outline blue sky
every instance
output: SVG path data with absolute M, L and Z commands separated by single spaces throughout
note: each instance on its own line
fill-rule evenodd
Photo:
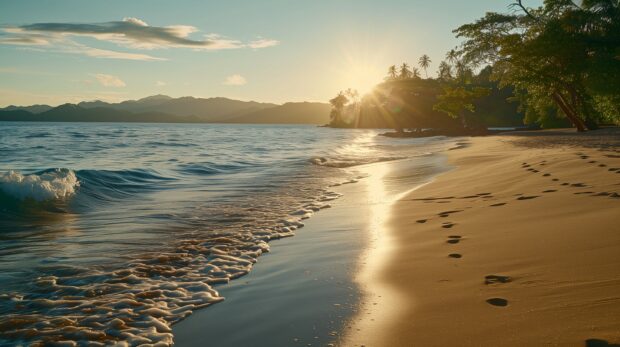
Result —
M 447 51 L 458 44 L 451 30 L 482 16 L 488 11 L 507 11 L 511 1 L 496 0 L 456 1 L 437 0 L 433 1 L 410 0 L 406 1 L 326 0 L 301 1 L 269 0 L 258 1 L 136 0 L 128 1 L 22 0 L 16 1 L 0 0 L 0 105 L 45 103 L 55 105 L 67 102 L 100 99 L 110 101 L 133 99 L 155 94 L 204 97 L 222 96 L 239 99 L 281 103 L 288 101 L 326 101 L 340 90 L 350 87 L 365 90 L 382 79 L 389 65 L 407 62 L 414 65 L 422 54 L 428 54 L 434 62 L 428 74 L 435 74 L 436 67 Z

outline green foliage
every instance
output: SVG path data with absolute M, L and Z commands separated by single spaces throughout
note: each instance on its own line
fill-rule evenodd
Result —
M 447 114 L 453 118 L 460 118 L 464 127 L 471 126 L 471 121 L 467 119 L 467 113 L 473 113 L 475 110 L 474 101 L 484 96 L 489 95 L 490 89 L 482 87 L 473 86 L 473 87 L 461 84 L 452 84 L 444 87 L 443 93 L 437 97 L 438 102 L 434 105 L 434 109 Z
M 545 0 L 543 6 L 534 9 L 526 8 L 519 0 L 514 6 L 516 10 L 509 14 L 491 13 L 471 24 L 464 25 L 455 30 L 456 36 L 466 39 L 458 52 L 466 63 L 477 65 L 493 65 L 493 78 L 499 81 L 501 86 L 512 86 L 516 91 L 516 95 L 526 113 L 526 121 L 544 122 L 549 116 L 549 107 L 568 117 L 578 129 L 594 128 L 597 123 L 619 118 L 619 114 L 612 115 L 618 109 L 616 96 L 620 94 L 620 61 L 619 57 L 620 37 L 620 2 L 611 0 L 584 0 L 581 6 L 566 0 Z
M 333 98 L 329 101 L 332 106 L 332 109 L 330 113 L 330 126 L 344 128 L 356 126 L 358 115 L 359 117 L 359 104 L 360 106 L 359 93 L 355 90 L 350 88 L 344 91 L 340 91 L 337 96 Z

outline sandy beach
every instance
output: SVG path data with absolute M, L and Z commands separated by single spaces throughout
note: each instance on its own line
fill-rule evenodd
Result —
M 620 342 L 620 133 L 617 129 L 604 129 L 582 134 L 569 130 L 511 133 L 504 135 L 469 139 L 468 147 L 448 152 L 449 163 L 455 168 L 407 195 L 393 205 L 391 217 L 385 224 L 383 237 L 389 240 L 387 259 L 364 259 L 362 272 L 367 294 L 364 307 L 352 323 L 343 345 L 362 346 L 615 346 Z M 385 300 L 380 293 L 393 295 L 398 300 Z

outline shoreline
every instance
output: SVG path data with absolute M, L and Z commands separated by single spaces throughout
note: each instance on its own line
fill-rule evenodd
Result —
M 576 345 L 619 342 L 620 310 L 620 234 L 617 217 L 620 206 L 620 171 L 612 170 L 620 167 L 620 132 L 615 128 L 580 135 L 570 131 L 521 132 L 471 139 L 472 146 L 448 152 L 449 162 L 457 168 L 436 178 L 433 182 L 415 190 L 393 205 L 390 218 L 385 225 L 393 242 L 387 260 L 381 268 L 373 268 L 368 286 L 382 286 L 398 293 L 396 311 L 385 305 L 368 313 L 361 324 L 358 317 L 353 322 L 352 332 L 344 341 L 343 346 L 437 346 L 452 345 L 469 346 Z M 387 310 L 390 318 L 387 324 L 381 310 Z M 381 264 L 372 258 L 365 258 L 372 265 Z M 372 297 L 366 297 L 366 306 L 371 305 Z
M 315 217 L 307 220 L 304 227 L 298 230 L 295 237 L 274 241 L 271 252 L 261 256 L 253 270 L 246 276 L 216 289 L 227 299 L 221 303 L 204 310 L 198 310 L 191 316 L 174 326 L 175 345 L 187 347 L 202 346 L 206 341 L 217 346 L 336 346 L 350 329 L 351 318 L 363 310 L 359 275 L 361 253 L 384 248 L 376 246 L 373 242 L 384 239 L 371 232 L 384 222 L 392 203 L 408 192 L 409 187 L 426 183 L 440 172 L 445 171 L 445 156 L 439 153 L 394 161 L 381 162 L 348 168 L 349 176 L 364 176 L 359 182 L 333 187 L 335 191 L 342 194 L 341 198 L 335 201 L 330 209 L 323 210 Z M 381 295 L 386 300 L 391 300 L 393 295 Z M 414 167 L 422 168 L 415 173 Z
M 363 204 L 356 204 L 361 193 L 355 193 L 355 183 L 342 185 L 334 188 L 342 197 L 332 202 L 332 208 L 322 210 L 311 218 L 304 220 L 304 227 L 296 230 L 295 236 L 270 242 L 271 250 L 260 257 L 251 272 L 243 277 L 216 288 L 225 298 L 221 303 L 205 309 L 195 311 L 193 315 L 173 326 L 176 347 L 198 347 L 207 344 L 220 347 L 251 346 L 261 347 L 282 346 L 323 346 L 335 343 L 345 321 L 355 311 L 359 293 L 352 280 L 357 264 L 358 253 L 363 249 L 365 240 L 356 236 L 363 233 L 363 222 L 345 224 L 340 217 L 353 215 L 356 210 L 364 208 Z

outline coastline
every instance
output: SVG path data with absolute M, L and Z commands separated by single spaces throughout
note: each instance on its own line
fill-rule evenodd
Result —
M 449 162 L 457 168 L 436 178 L 433 182 L 410 193 L 393 205 L 391 217 L 384 226 L 392 240 L 387 260 L 365 258 L 372 275 L 366 276 L 368 288 L 383 287 L 395 292 L 398 303 L 384 306 L 359 315 L 352 321 L 353 327 L 343 342 L 344 346 L 437 346 L 454 345 L 465 346 L 580 345 L 595 346 L 619 342 L 620 308 L 620 234 L 617 218 L 620 205 L 620 171 L 612 170 L 620 167 L 620 136 L 617 128 L 582 134 L 566 131 L 523 132 L 471 139 L 472 146 L 448 152 Z M 365 296 L 366 306 L 372 305 L 372 297 Z M 388 324 L 382 324 L 388 311 Z
M 332 202 L 332 208 L 322 210 L 315 216 L 304 221 L 304 227 L 297 230 L 295 236 L 272 241 L 270 252 L 263 254 L 251 272 L 242 278 L 216 288 L 225 298 L 223 302 L 203 310 L 197 310 L 193 315 L 173 326 L 175 346 L 188 347 L 211 345 L 221 347 L 248 346 L 322 346 L 334 344 L 346 319 L 354 313 L 359 294 L 352 280 L 356 269 L 358 254 L 364 248 L 363 219 L 349 224 L 343 217 L 352 217 L 360 210 L 364 211 L 366 207 L 360 198 L 365 192 L 356 192 L 358 183 L 339 186 L 333 189 L 344 196 Z
M 218 346 L 338 346 L 343 335 L 351 331 L 351 318 L 359 312 L 365 311 L 359 286 L 359 260 L 376 251 L 384 251 L 384 245 L 378 245 L 384 238 L 374 233 L 385 221 L 392 203 L 408 192 L 411 187 L 424 184 L 446 169 L 444 154 L 431 154 L 394 161 L 380 162 L 347 168 L 350 174 L 364 177 L 357 182 L 332 188 L 343 196 L 332 203 L 332 208 L 323 210 L 315 217 L 305 221 L 305 226 L 297 231 L 295 237 L 278 240 L 272 243 L 272 251 L 260 257 L 254 269 L 241 279 L 216 288 L 227 300 L 204 310 L 199 310 L 173 327 L 176 346 L 202 346 L 205 342 Z M 383 300 L 394 302 L 394 295 L 382 295 Z

